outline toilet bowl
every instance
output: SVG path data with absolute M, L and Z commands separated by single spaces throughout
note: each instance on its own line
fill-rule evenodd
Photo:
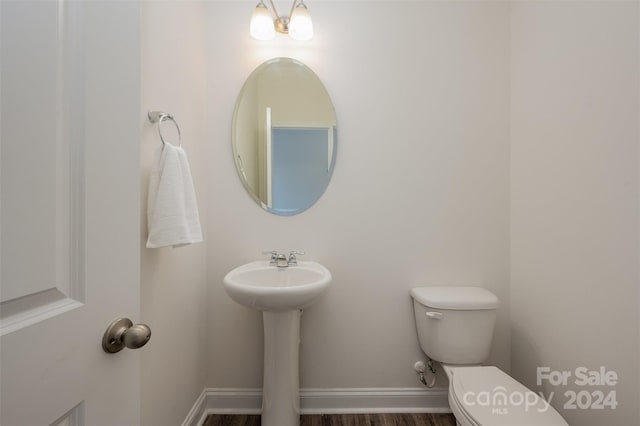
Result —
M 419 343 L 423 351 L 430 358 L 441 363 L 449 381 L 448 402 L 459 426 L 568 426 L 563 418 L 545 399 L 527 388 L 496 367 L 480 365 L 487 359 L 493 336 L 497 308 L 499 304 L 498 298 L 486 289 L 475 287 L 415 287 L 411 291 Z
M 445 364 L 443 367 L 449 379 L 449 388 L 448 397 L 450 406 L 459 426 L 566 426 L 567 424 L 557 411 L 544 398 L 530 390 L 496 367 L 492 366 L 473 366 L 469 367 L 449 366 Z

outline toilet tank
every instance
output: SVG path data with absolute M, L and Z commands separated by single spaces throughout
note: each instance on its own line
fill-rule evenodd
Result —
M 425 354 L 436 361 L 447 364 L 480 364 L 485 361 L 488 356 L 492 342 L 496 316 L 496 310 L 499 304 L 498 298 L 488 290 L 478 287 L 417 287 L 410 290 L 413 301 L 418 338 L 421 347 Z

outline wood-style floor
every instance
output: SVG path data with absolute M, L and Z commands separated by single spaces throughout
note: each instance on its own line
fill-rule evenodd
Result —
M 300 425 L 303 426 L 455 426 L 456 422 L 453 414 L 336 414 L 334 415 L 302 415 Z M 208 416 L 203 426 L 260 426 L 260 415 L 218 415 L 214 414 Z

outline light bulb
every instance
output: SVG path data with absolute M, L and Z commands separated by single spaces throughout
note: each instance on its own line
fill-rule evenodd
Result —
M 296 40 L 306 41 L 311 39 L 313 36 L 313 24 L 308 10 L 302 1 L 300 3 L 293 11 L 289 24 L 289 33 L 290 37 Z
M 272 18 L 265 4 L 261 1 L 256 7 L 252 15 L 250 25 L 250 34 L 252 38 L 259 40 L 272 40 L 275 36 L 275 31 Z

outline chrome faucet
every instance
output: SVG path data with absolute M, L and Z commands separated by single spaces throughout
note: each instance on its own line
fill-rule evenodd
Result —
M 298 264 L 297 260 L 296 255 L 304 255 L 304 252 L 290 251 L 288 259 L 285 254 L 279 253 L 276 251 L 266 251 L 262 253 L 271 254 L 270 261 L 270 265 L 273 266 L 280 267 L 297 266 Z
M 277 254 L 276 259 L 276 266 L 279 267 L 287 267 L 290 265 L 289 264 L 285 255 L 283 254 Z

